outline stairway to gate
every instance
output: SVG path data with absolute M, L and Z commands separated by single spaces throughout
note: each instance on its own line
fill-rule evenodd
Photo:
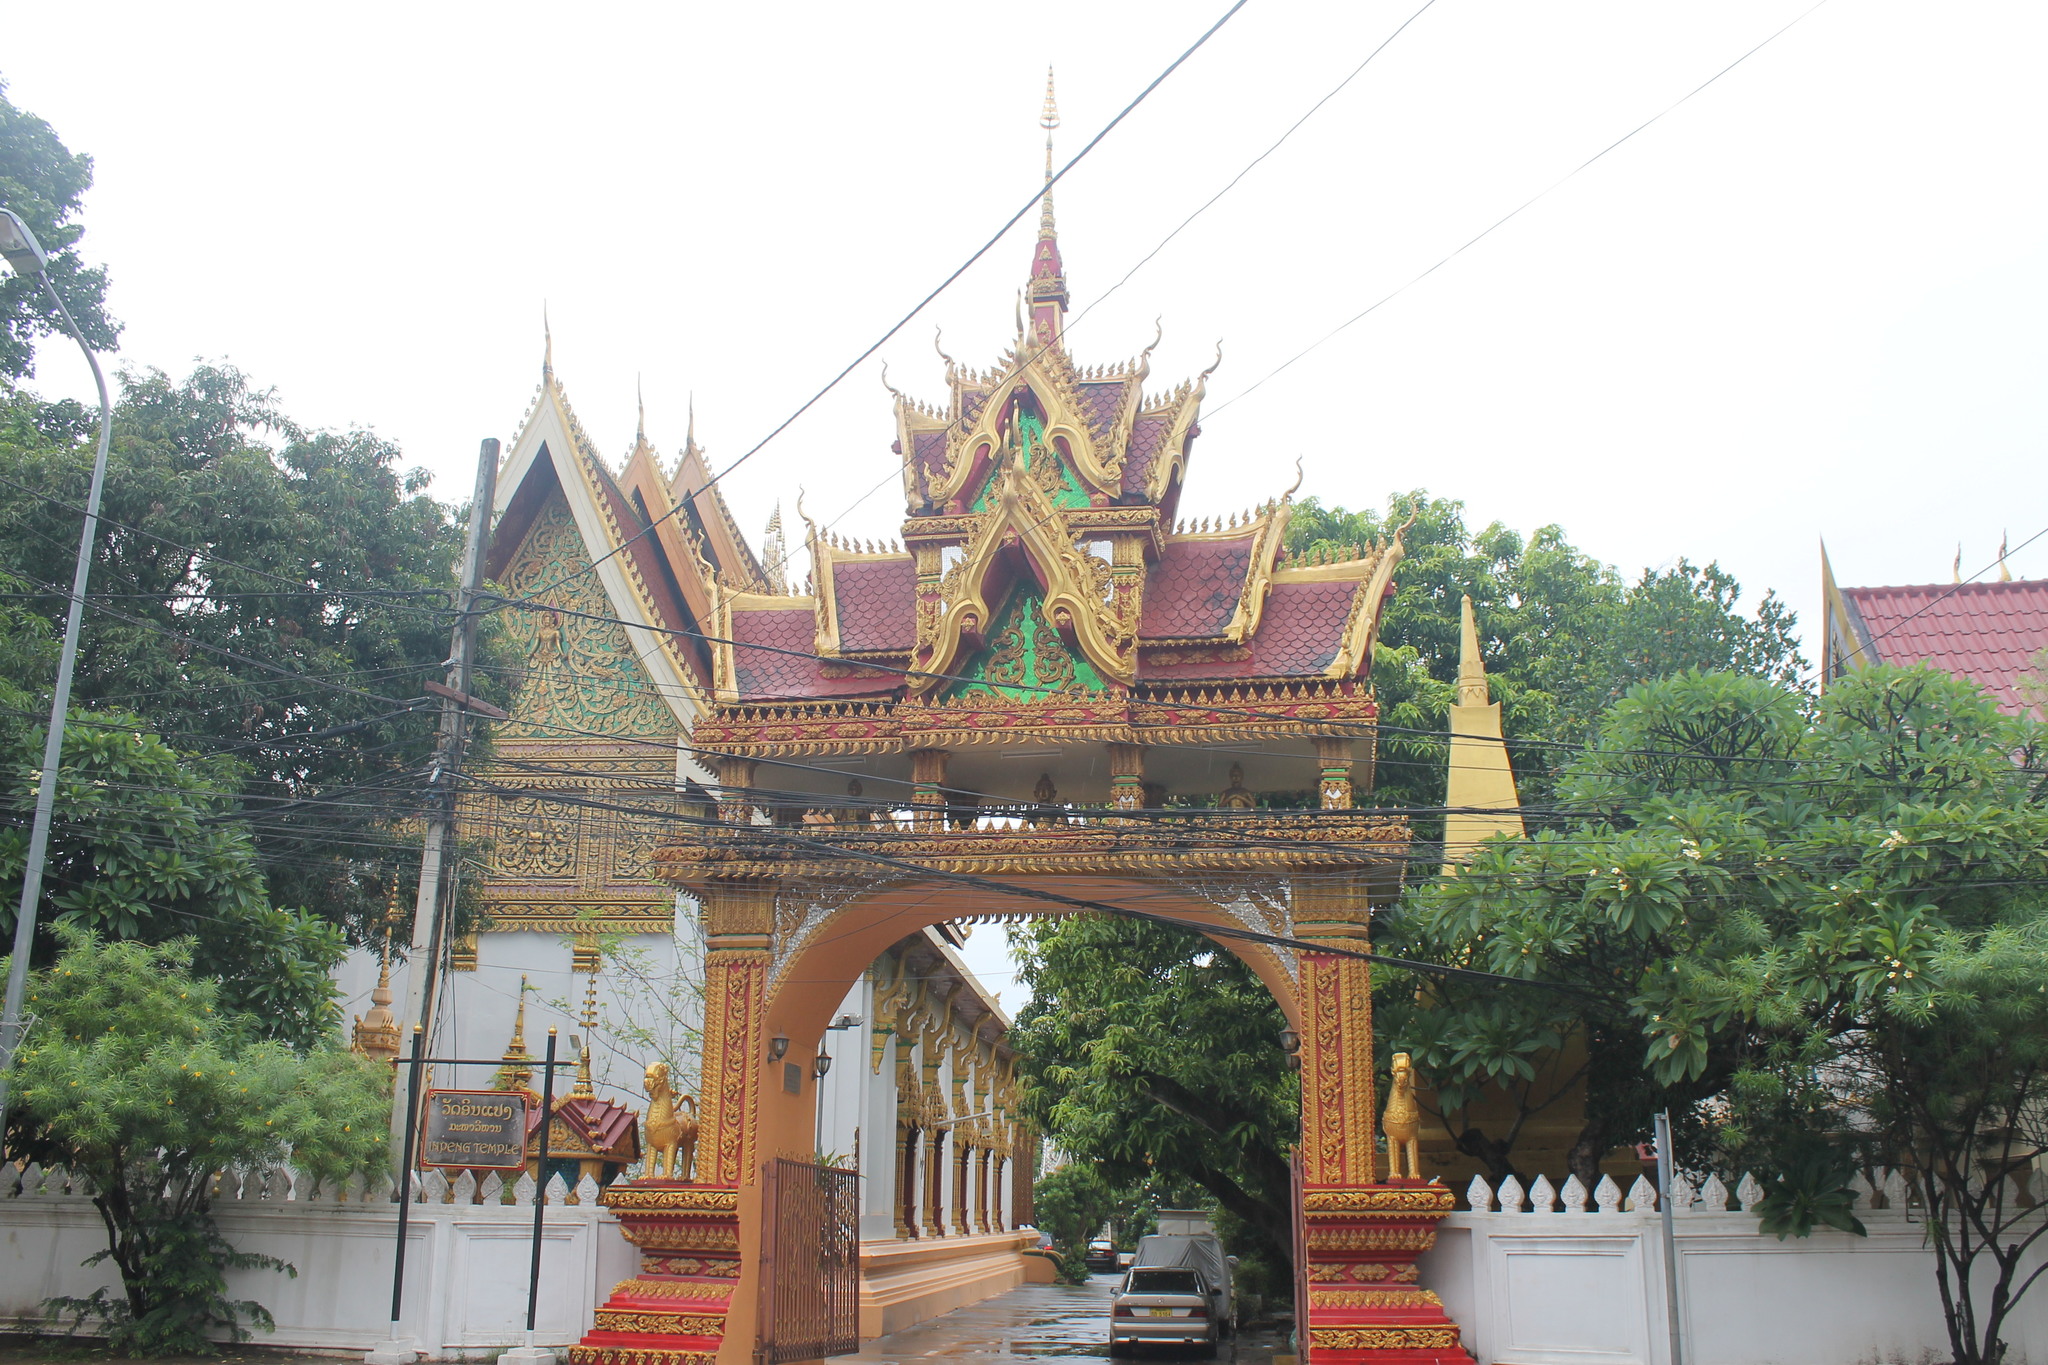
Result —
M 759 1335 L 760 1359 L 768 1365 L 855 1353 L 859 1348 L 859 1262 L 857 1232 L 859 1177 L 857 1172 L 789 1159 L 775 1159 L 764 1164 L 762 1249 Z

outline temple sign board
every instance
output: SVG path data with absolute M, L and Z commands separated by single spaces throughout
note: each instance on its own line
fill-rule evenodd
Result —
M 527 1096 L 519 1091 L 431 1090 L 424 1096 L 420 1166 L 477 1171 L 516 1171 L 526 1169 Z

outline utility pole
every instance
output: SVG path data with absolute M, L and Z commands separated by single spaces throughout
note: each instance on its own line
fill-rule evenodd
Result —
M 481 443 L 475 490 L 469 515 L 446 684 L 427 688 L 442 698 L 439 734 L 429 781 L 426 831 L 416 898 L 403 1019 L 411 1021 L 431 1045 L 435 980 L 445 948 L 448 911 L 443 889 L 445 856 L 453 831 L 457 779 L 466 735 L 467 711 L 475 708 L 500 718 L 505 714 L 470 697 L 476 621 L 475 604 L 481 585 L 485 552 L 490 536 L 500 444 L 495 438 Z M 404 1088 L 395 1085 L 391 1129 L 391 1155 L 398 1198 L 408 1198 L 410 1174 L 403 1166 L 406 1138 L 417 1119 L 409 1104 L 400 1098 Z

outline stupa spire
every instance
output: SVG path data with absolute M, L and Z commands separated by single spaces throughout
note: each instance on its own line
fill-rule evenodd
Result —
M 594 970 L 589 978 L 582 1021 L 585 1030 L 580 1051 L 576 1084 L 571 1093 L 572 1097 L 594 1097 L 594 1086 L 592 1074 L 592 1047 L 597 1019 L 597 987 Z
M 1052 197 L 1053 161 L 1053 132 L 1060 124 L 1055 98 L 1053 70 L 1049 65 L 1046 93 L 1039 123 L 1046 131 L 1045 184 L 1038 237 L 1034 253 L 1028 290 L 1030 338 L 1041 345 L 1059 344 L 1062 339 L 1064 314 L 1070 300 L 1057 240 Z
M 497 1088 L 501 1090 L 524 1090 L 530 1087 L 533 1057 L 527 1052 L 524 1036 L 524 1022 L 528 981 L 523 974 L 512 1034 L 501 1060 L 502 1064 L 497 1074 Z

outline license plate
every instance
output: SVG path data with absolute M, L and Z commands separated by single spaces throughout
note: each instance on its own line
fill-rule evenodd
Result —
M 1174 1317 L 1174 1310 L 1168 1307 L 1152 1307 L 1149 1311 L 1151 1316 L 1157 1318 Z

